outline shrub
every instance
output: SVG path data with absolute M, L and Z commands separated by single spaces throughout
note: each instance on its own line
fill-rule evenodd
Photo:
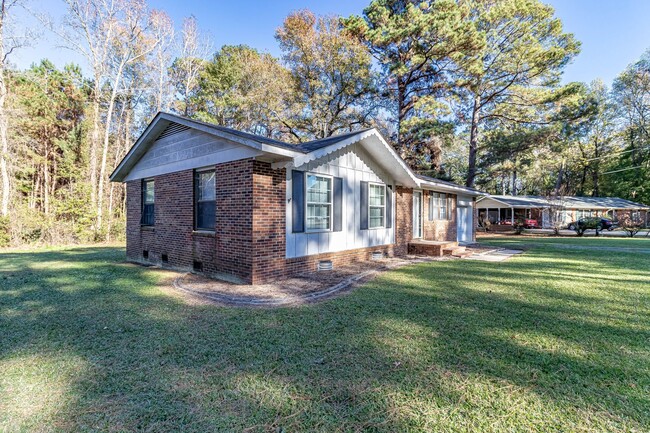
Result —
M 0 247 L 6 247 L 10 245 L 11 241 L 11 235 L 9 219 L 8 217 L 0 217 Z
M 583 218 L 574 225 L 574 229 L 578 236 L 583 236 L 586 230 L 592 229 L 596 230 L 596 236 L 598 236 L 600 231 L 602 228 L 601 219 L 597 217 L 591 217 L 587 218 Z
M 525 219 L 521 218 L 517 218 L 514 223 L 514 226 L 515 234 L 520 235 L 524 232 L 525 227 L 526 223 Z
M 625 213 L 619 220 L 619 225 L 626 233 L 628 237 L 633 237 L 644 227 L 643 221 L 631 217 L 630 213 Z

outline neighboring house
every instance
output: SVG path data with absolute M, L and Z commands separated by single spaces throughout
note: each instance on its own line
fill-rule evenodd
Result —
M 474 242 L 475 236 L 475 198 L 480 195 L 478 191 L 447 182 L 414 174 L 374 128 L 297 145 L 293 145 L 165 113 L 159 112 L 112 174 L 111 180 L 127 183 L 127 258 L 132 261 L 158 263 L 179 269 L 192 269 L 220 277 L 252 283 L 259 283 L 318 268 L 319 263 L 330 260 L 334 267 L 350 261 L 369 259 L 378 255 L 404 255 L 410 250 L 421 252 L 423 242 L 433 253 L 442 254 L 442 247 Z
M 488 219 L 491 224 L 511 226 L 517 218 L 535 219 L 540 227 L 549 228 L 554 223 L 550 212 L 557 212 L 557 221 L 564 225 L 584 217 L 599 216 L 606 217 L 616 221 L 627 214 L 634 220 L 643 222 L 648 225 L 648 215 L 650 207 L 646 205 L 615 197 L 587 197 L 565 196 L 553 198 L 537 196 L 488 195 L 478 199 L 477 204 L 479 219 Z

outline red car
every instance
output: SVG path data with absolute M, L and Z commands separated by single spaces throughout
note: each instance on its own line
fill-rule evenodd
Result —
M 525 219 L 524 222 L 524 227 L 527 228 L 531 229 L 534 228 L 538 228 L 540 227 L 537 220 L 533 219 Z

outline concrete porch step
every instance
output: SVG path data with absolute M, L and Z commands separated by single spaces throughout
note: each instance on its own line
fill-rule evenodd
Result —
M 443 255 L 452 255 L 452 256 L 463 253 L 467 250 L 465 246 L 455 246 L 453 247 L 448 247 L 443 249 Z
M 443 255 L 443 250 L 445 249 L 458 247 L 458 243 L 451 241 L 442 241 L 420 240 L 414 240 L 408 243 L 408 250 L 409 254 L 430 256 L 434 256 L 439 257 Z

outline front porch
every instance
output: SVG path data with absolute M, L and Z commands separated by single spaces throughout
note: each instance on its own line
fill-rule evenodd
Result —
M 467 252 L 465 246 L 459 246 L 458 242 L 454 241 L 437 241 L 420 239 L 416 239 L 409 242 L 408 247 L 408 253 L 412 255 L 420 255 L 438 257 L 446 255 L 457 257 L 465 257 L 471 255 L 471 253 Z

